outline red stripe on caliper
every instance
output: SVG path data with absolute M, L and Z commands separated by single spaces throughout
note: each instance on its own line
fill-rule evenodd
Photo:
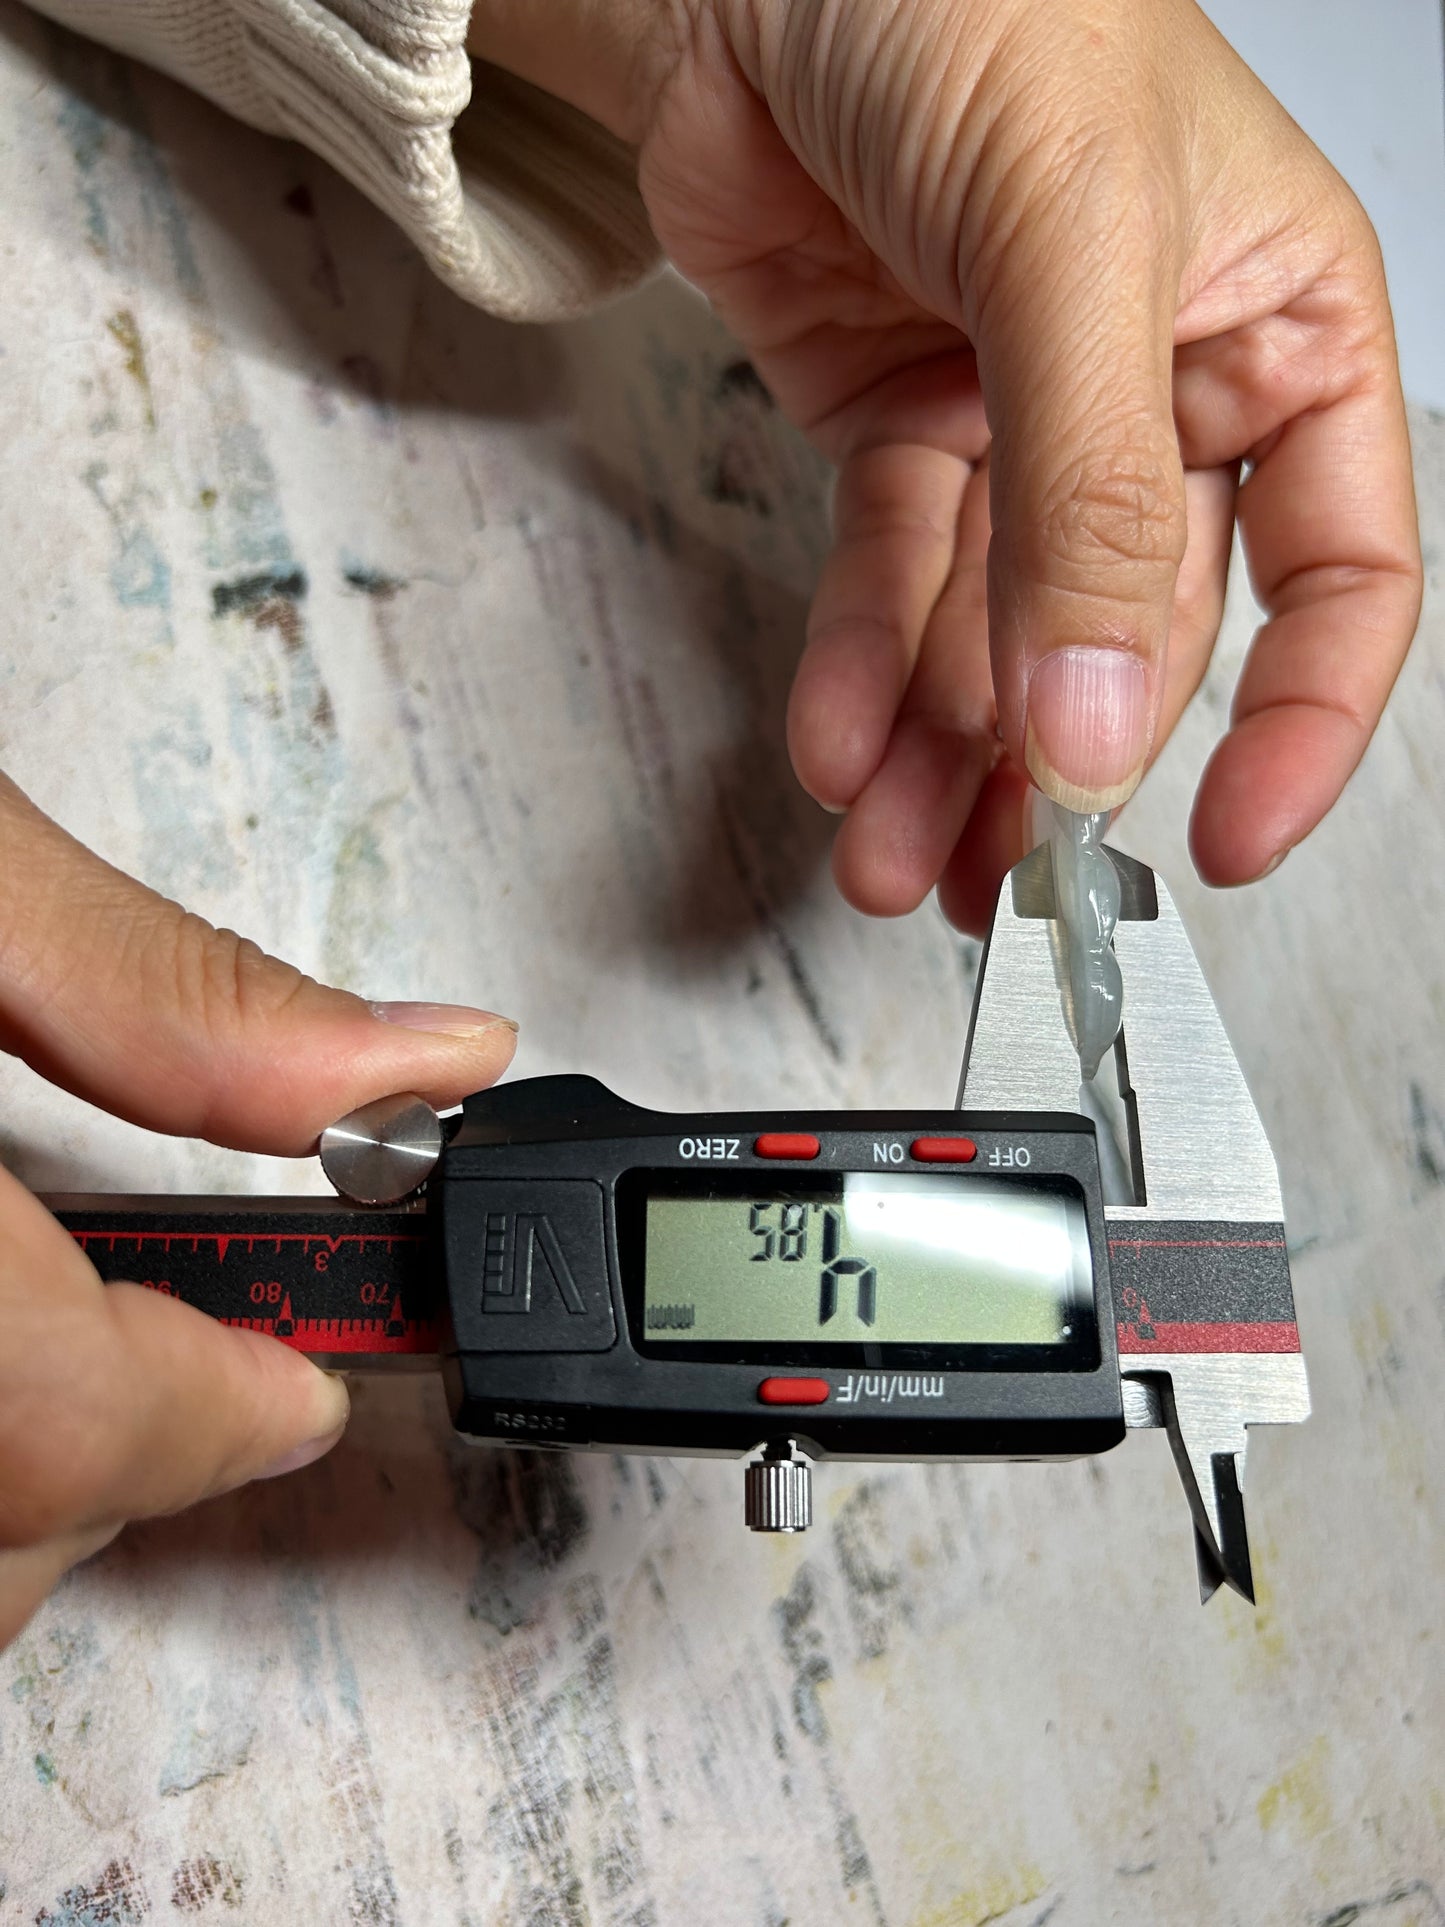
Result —
M 320 1353 L 432 1355 L 440 1349 L 440 1334 L 435 1326 L 408 1322 L 401 1330 L 388 1330 L 383 1324 L 351 1320 L 286 1320 L 225 1316 L 216 1321 L 223 1324 L 262 1332 L 297 1350 Z
M 1196 1322 L 1154 1323 L 1147 1328 L 1152 1335 L 1145 1337 L 1137 1325 L 1121 1323 L 1116 1327 L 1119 1353 L 1141 1354 L 1156 1353 L 1291 1353 L 1300 1351 L 1297 1323 L 1291 1322 Z

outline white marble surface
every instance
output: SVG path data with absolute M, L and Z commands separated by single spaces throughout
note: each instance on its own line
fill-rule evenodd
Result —
M 190 1919 L 271 1927 L 984 1927 L 1440 1927 L 1445 1920 L 1445 1496 L 1445 1026 L 1442 1022 L 1445 422 L 1416 414 L 1432 600 L 1401 694 L 1344 806 L 1262 889 L 1208 896 L 1181 849 L 1185 805 L 1251 625 L 1237 597 L 1214 676 L 1122 836 L 1173 884 L 1280 1153 L 1317 1414 L 1306 1428 L 1255 1436 L 1249 1494 L 1261 1603 L 1197 1605 L 1187 1516 L 1161 1435 L 1081 1466 L 823 1471 L 817 1528 L 795 1543 L 748 1539 L 732 1465 L 489 1454 L 452 1445 L 436 1385 L 364 1383 L 345 1445 L 317 1469 L 129 1534 L 66 1585 L 0 1663 L 0 1923 L 100 1927 Z M 889 926 L 847 912 L 826 879 L 827 820 L 796 792 L 781 747 L 781 708 L 824 528 L 820 471 L 769 413 L 703 311 L 670 283 L 582 327 L 515 333 L 461 309 L 357 198 L 306 160 L 0 7 L 0 544 L 8 589 L 0 654 L 0 763 L 107 856 L 325 975 L 374 995 L 476 998 L 522 1020 L 519 1072 L 586 1069 L 647 1103 L 947 1103 L 958 1068 L 973 955 L 930 911 Z M 309 1173 L 149 1137 L 86 1111 L 8 1061 L 0 1070 L 0 1154 L 37 1187 L 275 1189 Z

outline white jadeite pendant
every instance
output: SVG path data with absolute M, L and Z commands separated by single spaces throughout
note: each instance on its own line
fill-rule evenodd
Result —
M 1109 820 L 1108 814 L 1080 814 L 1041 798 L 1035 824 L 1049 842 L 1052 859 L 1056 916 L 1062 929 L 1067 969 L 1064 1003 L 1065 1020 L 1079 1057 L 1083 1080 L 1092 1081 L 1106 1052 L 1112 1047 L 1121 1027 L 1123 992 L 1120 970 L 1112 945 L 1121 902 L 1119 875 L 1102 844 Z

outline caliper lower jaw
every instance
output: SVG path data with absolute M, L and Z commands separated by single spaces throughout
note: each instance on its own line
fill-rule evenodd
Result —
M 1254 1591 L 1244 1507 L 1247 1429 L 1251 1424 L 1301 1422 L 1309 1416 L 1310 1403 L 1303 1357 L 1298 1352 L 1254 1355 L 1152 1354 L 1141 1360 L 1120 1359 L 1129 1426 L 1164 1426 L 1193 1517 L 1201 1600 L 1206 1602 L 1223 1583 L 1253 1603 Z

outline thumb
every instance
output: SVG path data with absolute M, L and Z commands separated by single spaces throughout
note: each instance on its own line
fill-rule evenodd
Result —
M 46 1078 L 134 1123 L 244 1149 L 297 1156 L 308 1152 L 326 1125 L 367 1101 L 396 1091 L 415 1091 L 440 1109 L 497 1079 L 514 1054 L 516 1025 L 485 1010 L 425 1004 L 375 1004 L 320 984 L 229 931 L 214 928 L 104 863 L 44 816 L 7 779 L 0 780 L 0 1047 L 22 1057 Z
M 1022 218 L 994 209 L 1010 232 L 970 301 L 980 382 L 993 438 L 990 468 L 992 536 L 988 564 L 990 646 L 1001 733 L 1008 748 L 1048 796 L 1077 811 L 1110 811 L 1128 798 L 1144 772 L 1160 703 L 1167 638 L 1186 534 L 1183 474 L 1171 407 L 1172 339 L 1178 284 L 1176 255 L 1158 191 L 1130 180 L 1128 163 L 1111 154 L 1108 166 L 1078 161 L 1039 188 Z
M 271 1337 L 222 1325 L 183 1303 L 138 1285 L 104 1285 L 67 1233 L 8 1175 L 0 1171 L 0 1299 L 7 1344 L 0 1362 L 0 1548 L 20 1549 L 57 1544 L 74 1558 L 124 1520 L 172 1511 L 255 1478 L 292 1470 L 319 1456 L 335 1442 L 347 1421 L 348 1401 L 344 1385 Z
M 126 1387 L 111 1403 L 106 1473 L 95 1489 L 85 1526 L 170 1512 L 252 1480 L 294 1471 L 320 1457 L 339 1440 L 350 1411 L 345 1383 L 266 1335 L 222 1326 L 205 1314 L 136 1284 L 102 1285 L 106 1316 L 93 1346 L 110 1384 Z

